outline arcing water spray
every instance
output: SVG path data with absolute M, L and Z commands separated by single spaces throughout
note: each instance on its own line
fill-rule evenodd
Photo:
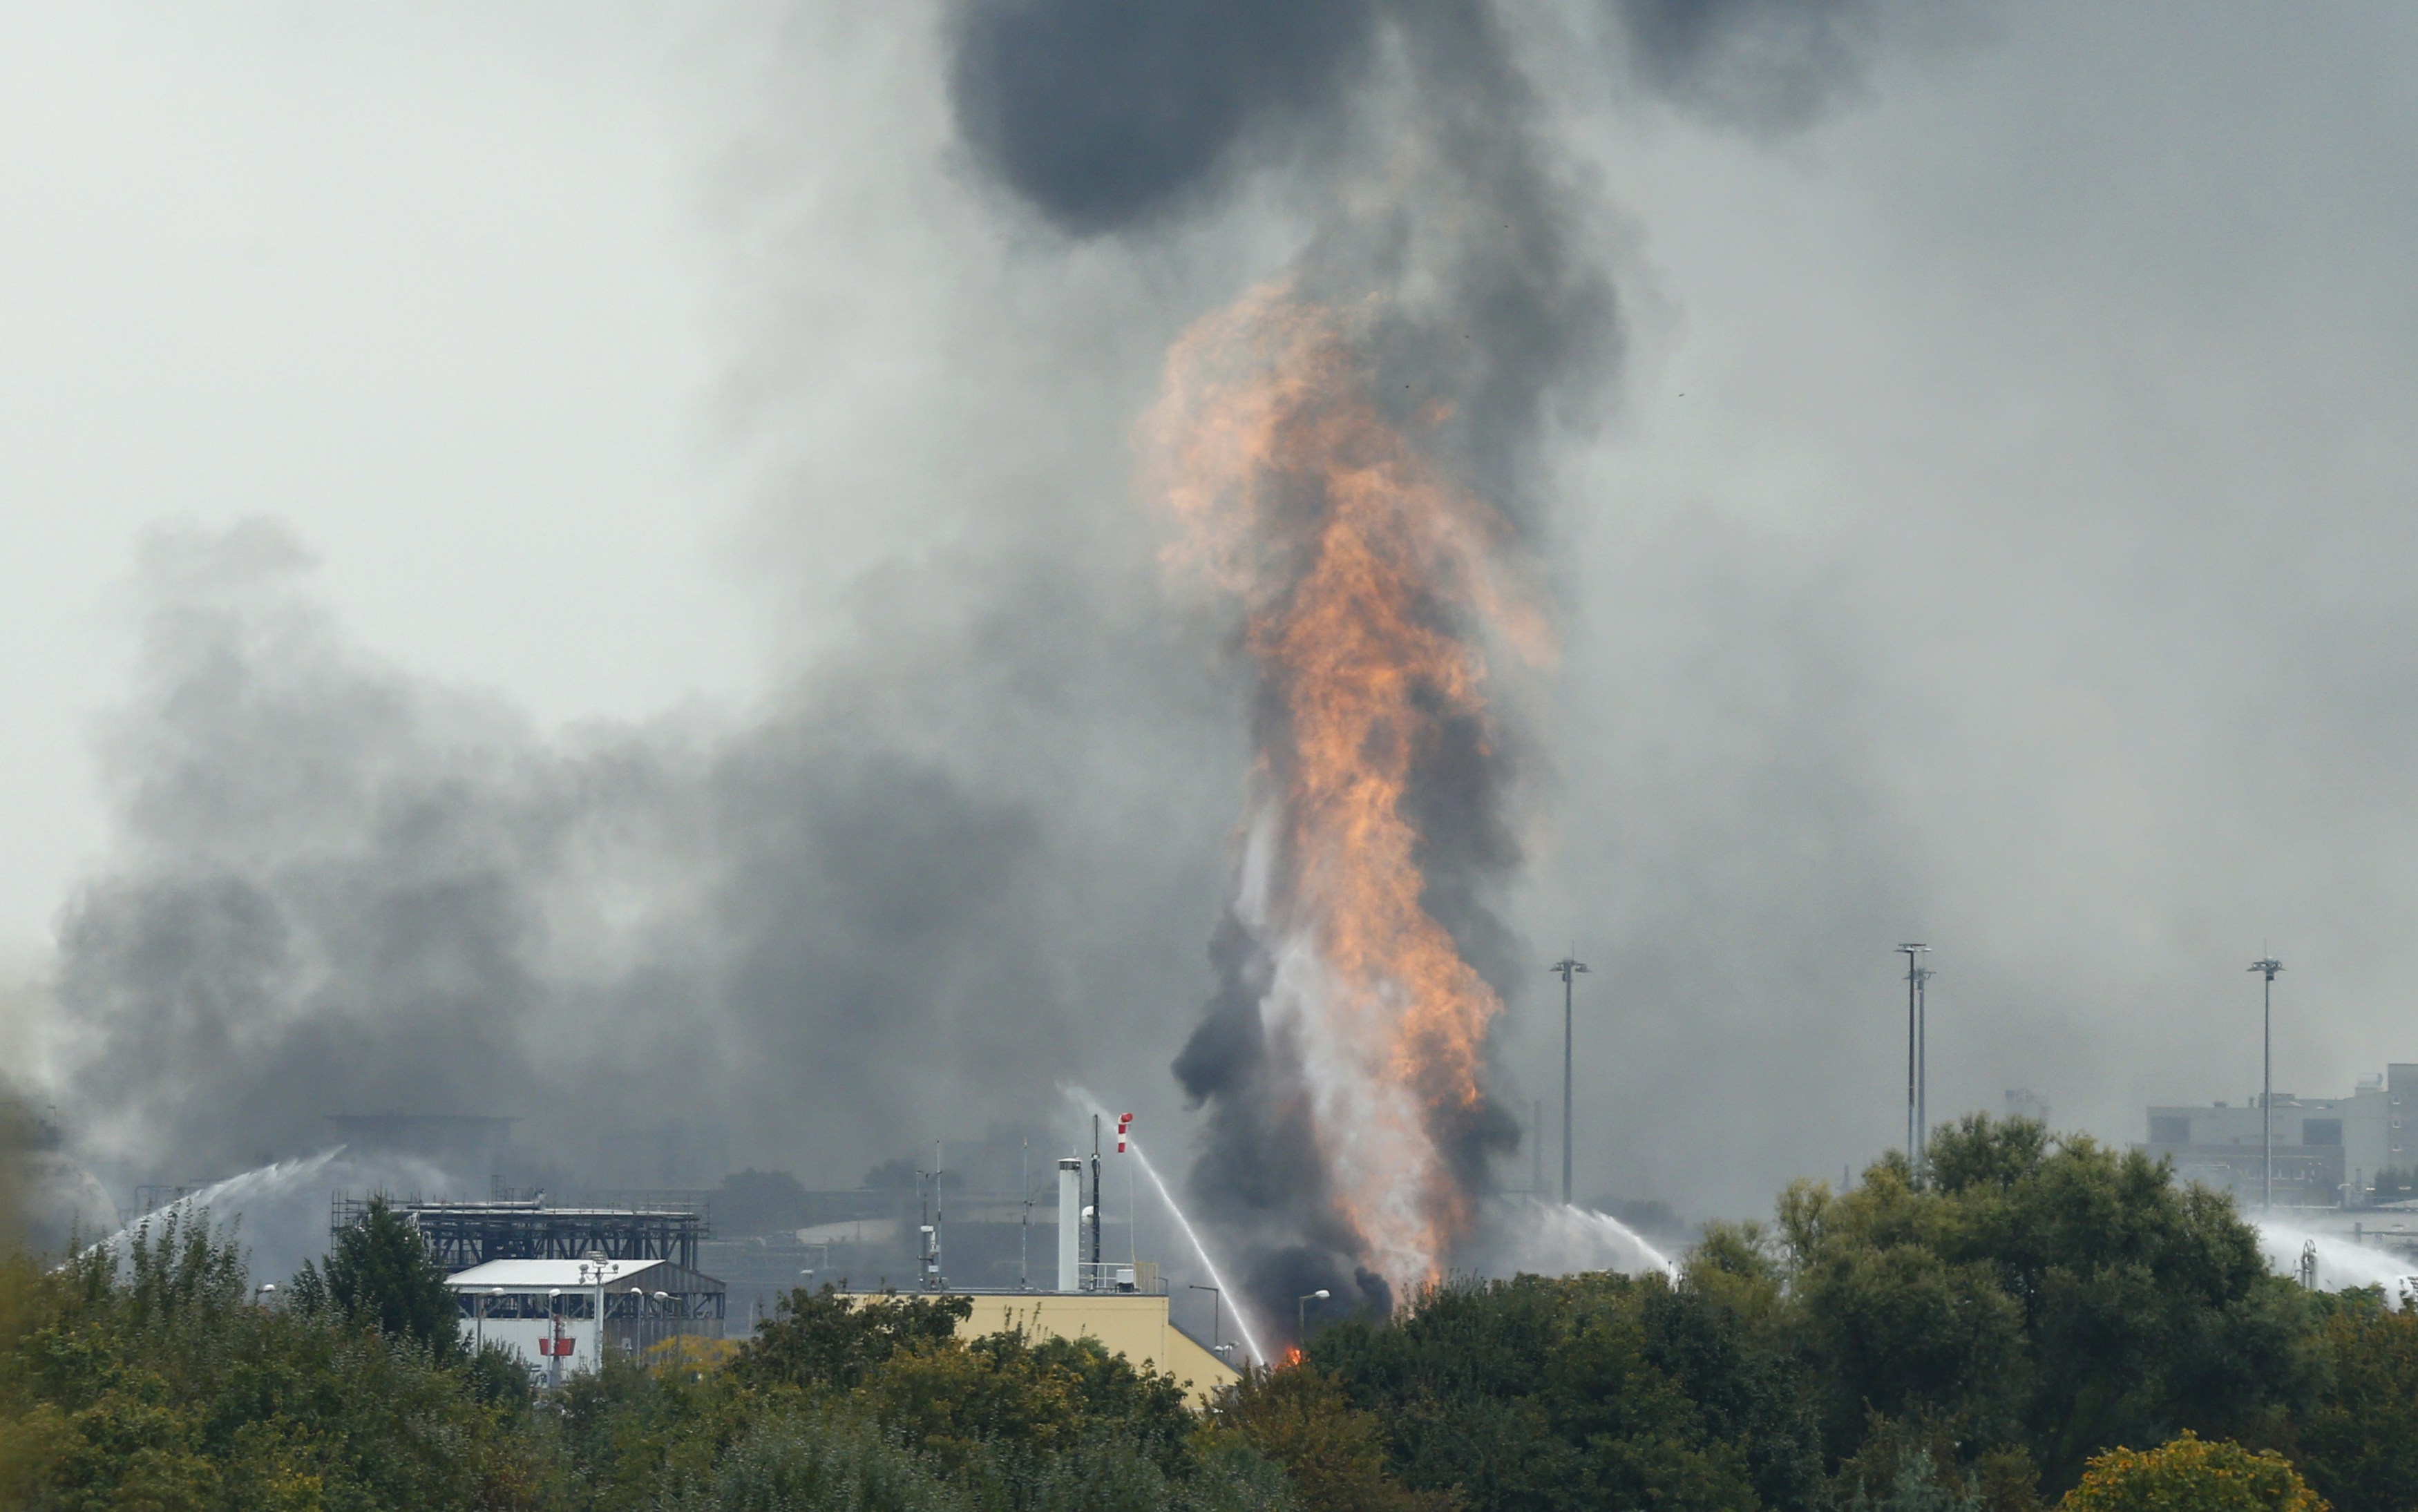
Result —
M 1245 1345 L 1257 1362 L 1264 1366 L 1269 1361 L 1250 1323 L 1246 1299 L 1227 1287 L 1226 1282 L 1197 1230 L 1129 1128 L 1121 1125 L 1119 1140 L 1121 1152 L 1128 1153 L 1140 1162 L 1140 1168 L 1199 1259 L 1213 1284 L 1226 1299 Z M 1108 1117 L 1104 1104 L 1083 1088 L 1068 1084 L 1063 1089 L 1066 1096 L 1085 1111 Z

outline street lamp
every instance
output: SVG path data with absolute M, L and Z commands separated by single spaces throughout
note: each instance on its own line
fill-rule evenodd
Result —
M 1918 1078 L 1920 1058 L 1918 997 L 1924 975 L 1919 962 L 1920 955 L 1929 951 L 1929 945 L 1919 942 L 1901 943 L 1895 950 L 1908 957 L 1908 991 L 1907 1135 L 1905 1146 L 1910 1172 L 1920 1181 L 1921 1141 Z
M 483 1351 L 483 1319 L 491 1299 L 499 1298 L 507 1294 L 504 1288 L 496 1285 L 474 1298 L 474 1354 Z
M 2261 1107 L 2262 1113 L 2262 1209 L 2272 1208 L 2273 1157 L 2272 1077 L 2272 992 L 2275 975 L 2284 969 L 2281 962 L 2270 955 L 2253 962 L 2247 970 L 2263 974 L 2262 1031 L 2263 1035 Z
M 1297 1332 L 1302 1342 L 1306 1344 L 1307 1334 L 1306 1308 L 1308 1300 L 1328 1300 L 1332 1294 L 1326 1288 L 1297 1297 Z
M 1218 1286 L 1190 1283 L 1187 1289 L 1205 1291 L 1213 1293 L 1213 1334 L 1212 1352 L 1216 1352 L 1222 1341 L 1222 1291 Z

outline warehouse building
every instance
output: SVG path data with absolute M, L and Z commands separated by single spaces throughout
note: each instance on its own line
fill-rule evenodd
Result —
M 675 1337 L 720 1338 L 724 1333 L 726 1296 L 722 1282 L 663 1259 L 612 1260 L 598 1254 L 583 1260 L 510 1259 L 492 1260 L 449 1275 L 447 1283 L 458 1301 L 462 1337 L 473 1347 L 497 1343 L 515 1353 L 537 1380 L 558 1385 L 568 1373 L 593 1369 L 607 1353 L 635 1356 Z
M 2349 1096 L 2306 1098 L 2280 1092 L 2272 1096 L 2273 1199 L 2276 1205 L 2304 1208 L 2364 1208 L 2374 1202 L 2380 1177 L 2407 1172 L 2418 1162 L 2418 1127 L 2409 1126 L 2407 1115 L 2418 1110 L 2418 1064 L 2394 1063 L 2380 1076 L 2364 1077 Z M 2141 1150 L 2172 1159 L 2178 1178 L 2232 1193 L 2245 1204 L 2260 1200 L 2265 1157 L 2266 1109 L 2255 1093 L 2240 1105 L 2151 1107 L 2148 1110 L 2148 1139 Z

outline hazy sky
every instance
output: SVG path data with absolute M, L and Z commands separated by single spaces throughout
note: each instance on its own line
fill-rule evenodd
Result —
M 393 869 L 384 791 L 428 782 L 514 837 L 507 891 L 549 920 L 443 989 L 431 1077 L 504 977 L 535 1006 L 494 1030 L 509 1064 L 595 1065 L 541 1048 L 584 1016 L 678 1002 L 683 1095 L 863 1081 L 841 1134 L 791 1107 L 736 1156 L 841 1177 L 890 1130 L 1030 1111 L 1055 1074 L 1110 1083 L 1180 1147 L 1171 1060 L 1202 1000 L 1246 761 L 1239 688 L 1201 610 L 1163 585 L 1129 439 L 1174 332 L 1287 264 L 1320 183 L 1284 154 L 1144 235 L 1072 240 L 993 187 L 954 137 L 941 8 L 290 7 L 0 8 L 0 618 L 6 810 L 0 940 L 23 978 L 82 982 L 42 1025 L 63 1066 L 145 1023 L 140 899 L 236 877 L 323 945 L 213 999 L 214 1045 L 257 991 L 301 1034 L 386 958 L 292 901 Z M 1508 1097 L 1546 1094 L 1559 1025 L 1542 965 L 1571 944 L 1597 968 L 1582 987 L 1580 1185 L 1706 1214 L 1757 1209 L 1779 1182 L 1869 1158 L 1902 1128 L 1902 938 L 1934 944 L 1934 1112 L 2037 1088 L 2065 1123 L 2135 1139 L 2144 1101 L 2241 1097 L 2257 1076 L 2257 954 L 2280 954 L 2278 1086 L 2327 1093 L 2418 1049 L 2407 983 L 2418 970 L 2418 512 L 2412 512 L 2418 19 L 2394 7 L 2016 6 L 1932 23 L 1852 5 L 1834 91 L 1795 121 L 1706 92 L 1655 92 L 1589 5 L 1506 4 L 1564 151 L 1600 185 L 1593 247 L 1622 298 L 1627 351 L 1585 426 L 1553 437 L 1542 552 L 1559 603 L 1561 663 L 1517 687 L 1529 864 L 1507 907 L 1538 968 L 1502 1040 Z M 781 1031 L 794 980 L 826 984 L 875 1023 L 902 1013 L 914 1039 Z M 349 773 L 305 825 L 277 789 L 208 804 L 288 758 L 297 781 Z M 317 1106 L 225 1138 L 229 1160 L 300 1141 Z M 435 1010 L 404 992 L 352 1054 Z M 83 1087 L 94 1102 L 149 1097 L 141 1067 Z M 814 920 L 800 960 L 774 969 L 788 907 Z M 96 924 L 62 967 L 57 938 L 74 896 Z M 207 672 L 212 636 L 248 649 L 236 684 Z

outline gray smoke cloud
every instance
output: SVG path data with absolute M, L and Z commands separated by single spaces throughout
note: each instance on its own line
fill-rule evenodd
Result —
M 1366 65 L 1378 8 L 1371 0 L 1177 0 L 1143 8 L 1101 0 L 964 0 L 956 13 L 951 86 L 962 139 L 987 167 L 1054 222 L 1080 235 L 1147 222 L 1209 196 L 1243 158 L 1282 153 L 1284 144 L 1328 130 L 1343 87 Z
M 1628 46 L 1633 78 L 1691 113 L 1720 124 L 1761 131 L 1793 130 L 1811 124 L 1840 100 L 1861 91 L 1876 40 L 1885 31 L 1883 8 L 1875 0 L 1611 0 Z
M 310 589 L 308 552 L 272 525 L 162 533 L 146 547 L 142 672 L 102 741 L 121 846 L 62 912 L 55 995 L 69 1031 L 65 1093 L 91 1147 L 149 1175 L 205 1178 L 326 1146 L 331 1115 L 390 1111 L 516 1116 L 524 1163 L 541 1172 L 638 1180 L 671 1123 L 730 1124 L 730 1161 L 798 1166 L 840 1184 L 941 1117 L 964 1126 L 1053 1116 L 1061 1078 L 1140 1085 L 1197 992 L 1198 925 L 1217 916 L 1252 704 L 1159 593 L 1141 527 L 1100 538 L 1093 499 L 1125 507 L 1120 425 L 1144 400 L 1154 346 L 1236 287 L 1204 272 L 1132 342 L 1123 387 L 1095 406 L 1094 473 L 1064 505 L 1060 479 L 1018 480 L 963 547 L 877 574 L 853 608 L 857 649 L 820 660 L 753 711 L 549 732 L 492 699 L 430 682 L 354 647 Z M 1623 319 L 1598 238 L 1606 204 L 1553 141 L 1555 126 L 1497 8 L 1481 3 L 1122 7 L 1018 0 L 954 8 L 940 76 L 965 152 L 1048 224 L 1079 238 L 1203 228 L 1255 182 L 1282 181 L 1307 202 L 1293 274 L 1313 298 L 1386 298 L 1366 339 L 1374 390 L 1398 416 L 1447 403 L 1437 455 L 1533 536 L 1545 519 L 1547 438 L 1591 430 L 1621 348 Z M 1210 1110 L 1197 1185 L 1230 1229 L 1256 1245 L 1266 1294 L 1350 1279 L 1274 1048 L 1259 1036 L 1246 942 L 1220 935 L 1212 1003 L 1177 1063 L 1180 1091 Z M 1524 995 L 1524 953 L 1500 905 L 1522 852 L 1512 785 L 1525 753 L 1518 732 L 1444 727 L 1422 756 L 1413 802 L 1436 914 L 1507 999 Z M 1444 1137 L 1472 1183 L 1519 1138 L 1501 1108 Z M 1654 79 L 1676 91 L 1730 36 L 1768 25 L 1760 11 L 1691 25 L 1697 60 Z M 1670 23 L 1630 19 L 1645 58 Z
M 355 649 L 309 595 L 306 556 L 281 528 L 258 522 L 223 532 L 170 531 L 146 548 L 144 676 L 105 741 L 124 848 L 72 898 L 61 924 L 57 997 L 71 1025 L 72 1097 L 94 1146 L 207 1177 L 334 1143 L 330 1114 L 400 1112 L 520 1117 L 524 1163 L 619 1184 L 652 1184 L 651 1151 L 666 1120 L 726 1121 L 738 1161 L 789 1164 L 837 1185 L 933 1126 L 979 1129 L 987 1117 L 1053 1111 L 1060 1079 L 1117 1061 L 1094 1021 L 1108 981 L 1155 963 L 1113 926 L 1152 887 L 1186 890 L 1185 840 L 1134 822 L 1110 768 L 1152 766 L 1141 746 L 1184 740 L 1181 706 L 1151 698 L 1149 719 L 1073 717 L 1062 699 L 1139 697 L 1152 632 L 1140 625 L 1119 649 L 1057 638 L 1047 619 L 973 625 L 993 664 L 1051 673 L 993 693 L 963 676 L 962 647 L 892 648 L 878 680 L 830 679 L 788 710 L 727 728 L 681 721 L 545 737 L 495 704 L 421 681 Z M 1080 616 L 1112 611 L 1059 583 L 1029 586 Z M 905 695 L 919 752 L 870 703 Z M 1069 783 L 1084 802 L 1018 784 L 991 764 Z M 1187 843 L 1215 854 L 1215 824 Z

